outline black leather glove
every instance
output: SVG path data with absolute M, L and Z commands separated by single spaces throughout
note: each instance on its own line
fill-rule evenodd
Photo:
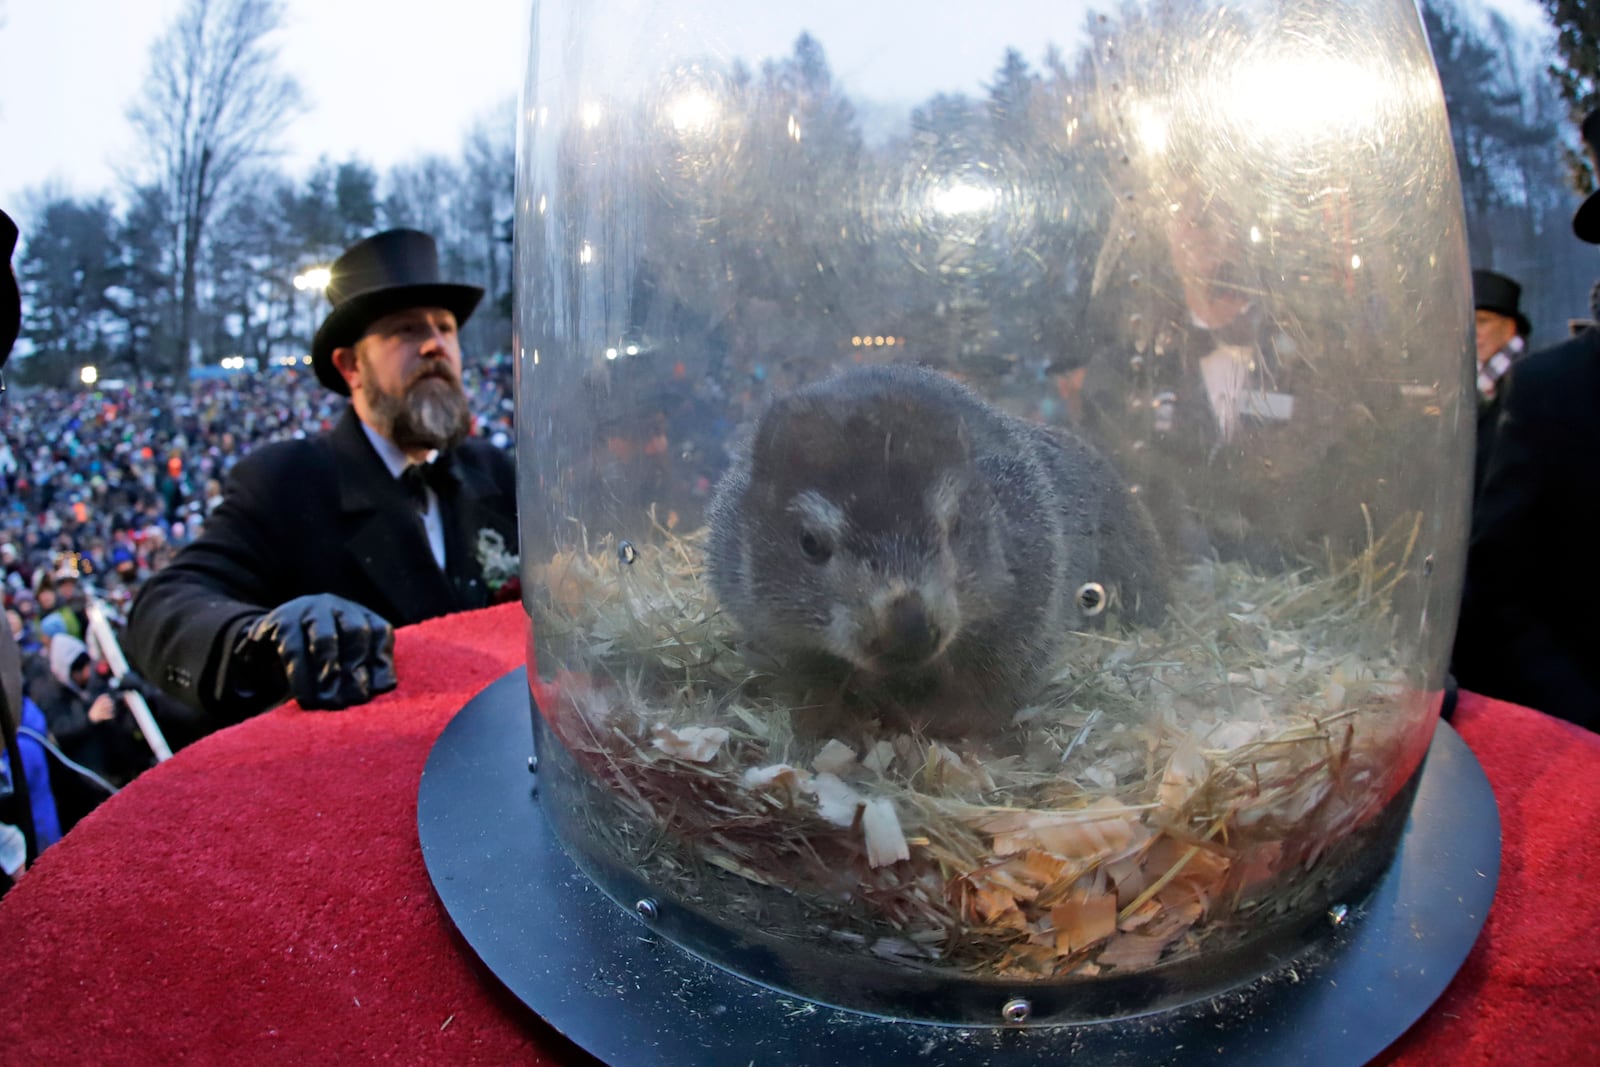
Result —
M 234 642 L 235 668 L 230 670 L 230 686 L 244 699 L 258 698 L 274 690 L 312 710 L 335 710 L 361 704 L 396 687 L 393 628 L 383 617 L 354 602 L 328 593 L 295 598 L 254 619 L 240 631 Z

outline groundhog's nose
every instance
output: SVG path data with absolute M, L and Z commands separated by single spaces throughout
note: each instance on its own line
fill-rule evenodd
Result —
M 914 592 L 903 595 L 893 602 L 885 614 L 879 637 L 872 650 L 878 657 L 892 664 L 909 665 L 924 662 L 938 650 L 942 634 L 938 625 L 930 619 L 921 596 Z

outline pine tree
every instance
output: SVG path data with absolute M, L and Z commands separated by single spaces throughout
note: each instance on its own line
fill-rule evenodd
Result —
M 39 221 L 28 238 L 19 263 L 19 284 L 25 296 L 22 335 L 35 346 L 29 369 L 55 384 L 63 384 L 82 362 L 103 362 L 108 355 L 113 312 L 106 293 L 116 280 L 118 271 L 115 214 L 108 200 L 81 201 L 65 198 L 50 200 L 38 213 Z
M 1600 4 L 1584 0 L 1544 0 L 1544 6 L 1557 33 L 1555 44 L 1558 60 L 1548 68 L 1557 83 L 1574 125 L 1579 125 L 1588 113 L 1600 106 Z M 1569 161 L 1575 187 L 1581 192 L 1595 188 L 1592 164 L 1576 153 L 1569 153 Z
M 1556 48 L 1559 59 L 1550 69 L 1571 109 L 1575 122 L 1600 105 L 1600 4 L 1584 0 L 1544 0 L 1544 7 L 1557 31 Z

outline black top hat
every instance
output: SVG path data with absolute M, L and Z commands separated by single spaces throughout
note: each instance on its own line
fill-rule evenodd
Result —
M 393 229 L 370 236 L 347 249 L 332 265 L 326 293 L 333 308 L 317 330 L 312 347 L 313 366 L 321 383 L 336 392 L 348 395 L 348 386 L 331 360 L 334 349 L 353 345 L 374 321 L 392 312 L 415 307 L 441 307 L 454 313 L 458 326 L 465 323 L 485 292 L 480 287 L 440 281 L 436 242 L 428 234 L 412 229 Z
M 0 265 L 0 366 L 5 363 L 20 330 L 20 296 L 11 261 L 19 235 L 18 228 L 9 215 L 0 210 L 0 251 L 4 257 L 4 263 Z
M 1531 334 L 1531 324 L 1521 311 L 1519 305 L 1522 286 L 1509 277 L 1490 270 L 1473 270 L 1472 277 L 1475 309 L 1491 311 L 1515 320 L 1518 334 L 1525 338 Z
M 1589 243 L 1600 244 L 1600 191 L 1589 196 L 1580 206 L 1572 220 L 1573 231 L 1580 239 Z M 1589 113 L 1582 122 L 1581 133 L 1591 165 L 1600 171 L 1600 109 Z

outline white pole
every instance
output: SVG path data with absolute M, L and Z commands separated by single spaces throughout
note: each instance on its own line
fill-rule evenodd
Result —
M 110 667 L 115 678 L 120 679 L 131 672 L 100 601 L 96 597 L 90 596 L 86 599 L 90 633 L 102 657 Z M 119 694 L 129 707 L 157 761 L 162 762 L 171 758 L 172 753 L 142 694 L 133 689 L 125 689 Z

